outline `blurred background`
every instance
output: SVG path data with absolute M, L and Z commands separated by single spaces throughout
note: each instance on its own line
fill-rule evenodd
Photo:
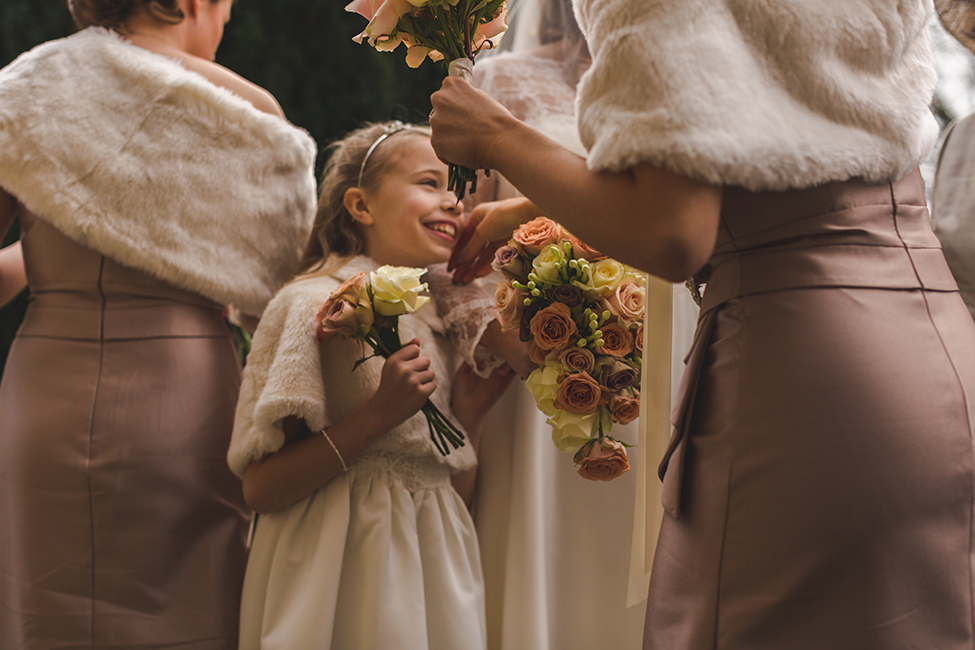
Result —
M 323 152 L 330 142 L 367 121 L 393 119 L 424 122 L 430 111 L 429 97 L 446 73 L 444 66 L 427 62 L 414 71 L 404 64 L 405 52 L 381 53 L 350 40 L 364 28 L 364 18 L 344 11 L 347 0 L 236 0 L 216 61 L 269 90 L 279 101 L 290 121 L 310 132 L 320 147 L 316 173 L 320 175 L 324 160 Z M 75 30 L 64 0 L 0 0 L 0 68 L 35 45 L 71 34 Z M 942 126 L 975 110 L 975 57 L 942 29 L 937 17 L 932 16 L 930 27 L 940 83 L 931 108 Z M 27 300 L 27 291 L 0 310 L 0 372 L 10 343 L 22 319 Z M 921 167 L 929 187 L 934 177 L 934 153 Z M 4 246 L 18 240 L 17 225 L 4 238 Z

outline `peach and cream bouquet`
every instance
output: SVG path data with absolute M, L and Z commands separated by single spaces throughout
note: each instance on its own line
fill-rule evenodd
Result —
M 608 435 L 614 423 L 627 424 L 639 417 L 643 330 L 643 313 L 646 294 L 646 279 L 644 275 L 592 249 L 552 220 L 541 216 L 515 230 L 509 243 L 496 251 L 493 267 L 504 275 L 494 295 L 497 317 L 504 331 L 518 329 L 522 340 L 529 343 L 529 356 L 539 366 L 526 381 L 539 409 L 547 416 L 556 448 L 562 451 L 572 451 L 581 476 L 595 480 L 610 480 L 630 469 L 624 444 Z
M 374 352 L 356 362 L 354 369 L 368 359 L 378 356 L 386 358 L 402 348 L 399 330 L 399 316 L 413 313 L 430 301 L 423 293 L 429 286 L 419 281 L 426 269 L 390 266 L 386 265 L 370 273 L 361 272 L 343 283 L 330 295 L 316 317 L 318 340 L 324 344 L 337 335 L 369 346 Z M 464 436 L 429 399 L 421 409 L 426 417 L 432 441 L 443 456 L 450 453 L 450 447 L 458 448 L 464 445 Z
M 496 47 L 507 28 L 507 0 L 354 0 L 345 7 L 347 11 L 360 14 L 369 21 L 364 31 L 352 39 L 359 43 L 365 41 L 379 51 L 394 51 L 401 43 L 407 48 L 406 61 L 410 67 L 417 67 L 427 58 L 448 63 L 448 74 L 471 81 L 474 58 L 479 51 Z M 465 196 L 467 183 L 471 183 L 471 194 L 476 191 L 476 170 L 449 164 L 448 175 L 448 188 L 456 193 L 459 200 Z

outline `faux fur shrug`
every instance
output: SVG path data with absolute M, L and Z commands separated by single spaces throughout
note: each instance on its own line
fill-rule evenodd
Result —
M 355 362 L 364 354 L 354 342 L 336 336 L 323 346 L 316 338 L 316 315 L 328 297 L 341 283 L 361 271 L 373 271 L 378 265 L 368 258 L 360 256 L 330 275 L 299 280 L 286 285 L 268 305 L 255 335 L 244 373 L 228 458 L 229 467 L 240 477 L 248 464 L 283 447 L 284 438 L 280 423 L 286 416 L 296 416 L 305 420 L 311 429 L 318 430 L 339 421 L 372 397 L 379 385 L 383 359 L 373 358 L 353 370 Z M 420 338 L 423 354 L 431 359 L 431 366 L 436 374 L 438 387 L 431 399 L 452 422 L 458 424 L 449 407 L 451 380 L 459 363 L 433 305 L 428 305 L 413 314 L 400 317 L 401 340 Z M 473 467 L 476 461 L 471 446 L 466 445 L 442 458 L 431 442 L 425 416 L 418 413 L 373 443 L 369 452 L 384 452 L 409 457 L 436 457 L 456 471 Z
M 70 238 L 121 263 L 221 303 L 233 303 L 246 312 L 258 314 L 293 270 L 313 220 L 315 206 L 314 141 L 303 131 L 278 118 L 259 111 L 240 97 L 183 68 L 178 62 L 124 42 L 109 31 L 93 28 L 26 52 L 0 72 L 0 185 Z
M 931 150 L 939 129 L 928 108 L 936 80 L 926 26 L 931 10 L 931 0 L 575 0 L 576 13 L 593 53 L 593 65 L 580 82 L 577 105 L 580 132 L 592 170 L 621 170 L 640 162 L 654 163 L 681 174 L 717 184 L 738 185 L 753 190 L 786 190 L 859 176 L 874 183 L 894 179 L 916 165 Z

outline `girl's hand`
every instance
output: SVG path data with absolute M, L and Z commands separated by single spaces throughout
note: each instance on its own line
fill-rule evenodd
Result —
M 496 135 L 504 131 L 509 123 L 516 120 L 505 108 L 486 93 L 473 87 L 465 81 L 456 77 L 447 77 L 438 91 L 431 96 L 432 112 L 430 118 L 430 124 L 433 132 L 431 142 L 437 154 L 442 160 L 476 169 L 489 169 L 493 167 L 491 150 L 495 143 Z
M 419 411 L 436 389 L 435 377 L 429 358 L 420 355 L 419 339 L 413 339 L 388 358 L 383 367 L 379 388 L 371 401 L 378 412 L 382 413 L 387 422 L 387 430 L 394 428 Z
M 520 226 L 543 214 L 528 198 L 520 197 L 478 204 L 471 212 L 466 225 L 457 242 L 448 264 L 448 270 L 454 270 L 454 282 L 465 284 L 472 282 L 475 278 L 487 276 L 491 271 L 491 263 L 498 248 L 506 244 L 515 230 Z

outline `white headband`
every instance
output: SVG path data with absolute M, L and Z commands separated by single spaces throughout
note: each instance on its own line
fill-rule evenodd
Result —
M 361 187 L 363 176 L 368 160 L 379 144 L 389 137 L 402 131 L 415 128 L 413 125 L 397 120 L 388 125 L 383 132 L 372 144 L 367 151 L 361 164 L 358 178 L 357 187 Z

